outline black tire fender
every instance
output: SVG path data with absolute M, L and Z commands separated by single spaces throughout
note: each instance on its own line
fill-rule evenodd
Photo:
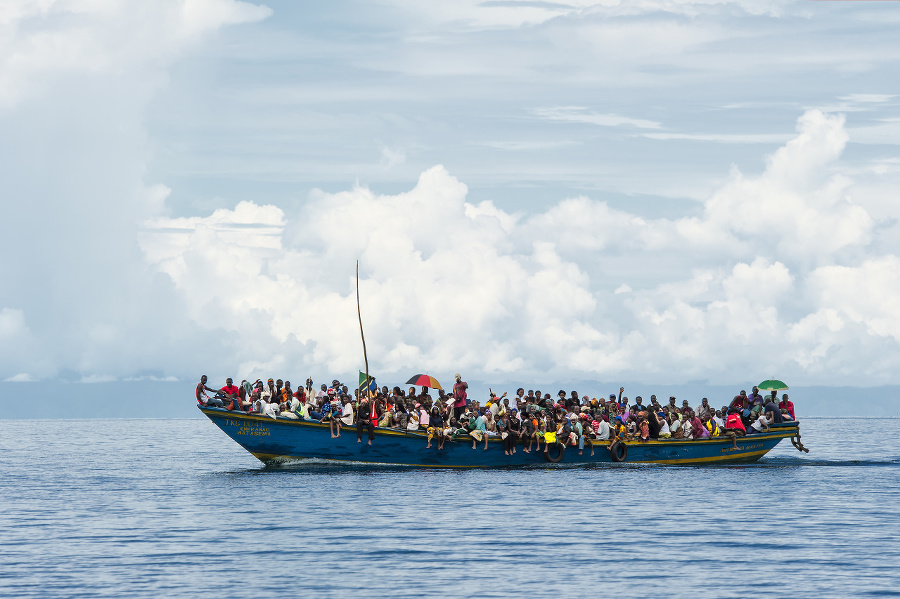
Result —
M 565 451 L 565 446 L 557 441 L 557 442 L 550 444 L 558 450 L 558 452 L 555 456 L 551 454 L 549 448 L 544 452 L 544 456 L 545 460 L 551 463 L 559 463 L 563 459 Z
M 619 441 L 615 441 L 609 449 L 611 455 L 612 461 L 617 462 L 624 462 L 627 458 L 627 445 Z

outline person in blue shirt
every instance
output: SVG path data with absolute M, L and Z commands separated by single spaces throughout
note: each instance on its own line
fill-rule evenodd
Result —
M 476 449 L 476 445 L 478 441 L 484 440 L 484 450 L 487 450 L 488 446 L 488 437 L 486 434 L 486 427 L 484 419 L 480 412 L 475 412 L 477 413 L 473 416 L 474 422 L 470 424 L 471 431 L 470 434 L 473 438 L 472 450 Z

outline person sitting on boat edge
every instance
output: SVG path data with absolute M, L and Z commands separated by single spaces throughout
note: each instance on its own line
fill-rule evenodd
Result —
M 638 440 L 644 443 L 648 442 L 650 439 L 650 433 L 649 422 L 647 418 L 646 412 L 640 411 L 642 412 L 638 412 L 639 433 Z
M 485 435 L 489 438 L 499 438 L 500 436 L 497 427 L 497 422 L 490 410 L 486 409 L 483 414 L 483 418 L 485 429 Z
M 505 455 L 511 455 L 510 451 L 514 446 L 510 444 L 512 438 L 509 432 L 509 420 L 506 414 L 499 414 L 496 423 L 496 429 L 502 441 Z
M 621 417 L 622 416 L 616 416 L 614 422 L 613 433 L 610 438 L 611 442 L 608 448 L 612 446 L 616 441 L 627 441 L 627 430 Z
M 576 421 L 574 428 L 578 438 L 578 455 L 582 455 L 584 447 L 587 444 L 593 457 L 594 453 L 593 441 L 594 433 L 591 423 L 591 417 L 589 411 L 583 411 Z
M 341 416 L 343 412 L 343 407 L 340 398 L 336 395 L 334 395 L 329 403 L 330 408 L 328 410 L 327 418 L 329 422 L 330 431 L 333 438 L 339 438 L 341 429 Z
M 757 434 L 767 432 L 769 431 L 769 426 L 767 426 L 773 422 L 768 417 L 766 413 L 762 412 L 753 420 L 747 430 L 747 435 Z
M 510 447 L 511 454 L 515 454 L 517 450 L 516 447 L 521 437 L 521 431 L 522 423 L 520 418 L 518 408 L 510 408 L 508 415 L 507 413 L 508 425 L 508 429 L 510 436 Z
M 430 448 L 432 443 L 432 438 L 437 438 L 437 449 L 440 450 L 443 448 L 445 438 L 444 435 L 443 417 L 440 409 L 437 405 L 432 408 L 429 420 L 430 425 L 427 430 L 427 442 L 426 449 Z
M 229 377 L 226 380 L 225 385 L 219 391 L 224 397 L 225 408 L 229 410 L 236 410 L 241 411 L 239 407 L 239 395 L 240 391 L 238 387 L 233 384 L 233 379 Z
M 486 427 L 484 417 L 477 411 L 470 417 L 468 426 L 470 435 L 473 439 L 472 450 L 476 449 L 476 442 L 484 440 L 484 450 L 487 450 L 488 446 L 488 438 L 486 432 Z
M 543 433 L 544 447 L 544 453 L 546 456 L 549 452 L 549 445 L 557 443 L 557 433 L 558 427 L 553 415 L 549 409 L 544 417 L 544 429 Z
M 648 439 L 658 440 L 660 436 L 660 430 L 662 429 L 662 425 L 658 417 L 657 413 L 652 410 L 648 410 L 645 415 L 648 425 Z
M 724 430 L 722 428 L 722 435 L 727 436 L 732 440 L 734 449 L 737 449 L 736 438 L 746 436 L 746 429 L 738 409 L 736 408 L 730 408 L 726 418 Z
M 666 439 L 671 438 L 672 435 L 667 418 L 665 416 L 664 412 L 661 411 L 656 414 L 659 421 L 659 427 L 660 425 L 658 436 L 659 439 Z
M 789 397 L 787 394 L 783 394 L 778 406 L 784 416 L 785 413 L 789 415 L 789 420 L 795 420 L 794 405 L 793 403 L 789 401 Z
M 709 437 L 720 437 L 720 428 L 713 414 L 708 417 L 703 423 L 704 426 L 708 432 Z
M 523 451 L 526 453 L 530 453 L 534 441 L 539 438 L 537 436 L 538 424 L 537 419 L 533 413 L 525 413 L 521 429 L 521 436 L 523 443 Z M 540 442 L 538 439 L 538 451 L 540 447 Z
M 374 438 L 374 427 L 371 420 L 371 406 L 368 398 L 364 393 L 358 401 L 356 421 L 357 423 L 357 442 L 361 444 L 362 435 L 364 429 L 368 431 L 368 445 L 372 445 Z
M 217 390 L 210 387 L 206 384 L 208 380 L 207 376 L 203 374 L 195 390 L 195 393 L 198 404 L 211 407 L 224 407 L 224 402 L 216 397 L 209 397 L 206 393 L 206 391 L 210 391 L 215 394 Z
M 333 404 L 334 394 L 333 389 L 329 388 L 328 390 L 328 394 L 324 400 L 320 408 L 320 412 L 321 416 L 319 419 L 320 423 L 331 419 L 331 414 L 334 407 Z
M 766 413 L 768 418 L 775 424 L 779 424 L 783 422 L 783 417 L 780 410 L 776 404 L 771 400 L 774 398 L 769 398 L 769 401 L 765 404 L 763 408 L 763 412 Z

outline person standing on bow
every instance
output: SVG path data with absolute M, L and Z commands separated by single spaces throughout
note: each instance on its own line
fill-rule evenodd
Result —
M 467 392 L 468 384 L 462 381 L 460 373 L 455 373 L 455 383 L 453 389 L 453 417 L 459 420 L 464 413 L 467 406 Z

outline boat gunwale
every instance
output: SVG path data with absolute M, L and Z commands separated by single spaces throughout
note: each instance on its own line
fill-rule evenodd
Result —
M 322 422 L 298 419 L 274 419 L 265 415 L 234 411 L 223 408 L 213 408 L 198 405 L 199 409 L 209 417 L 213 416 L 266 422 L 272 424 L 318 428 L 330 428 L 330 425 Z M 799 430 L 799 421 L 793 420 L 769 426 L 770 431 L 766 433 L 754 433 L 737 439 L 758 439 L 789 438 L 795 436 Z M 731 442 L 731 438 L 721 436 L 696 439 L 653 439 L 643 442 L 637 440 L 623 441 L 627 445 L 637 444 L 646 445 L 713 444 Z M 416 437 L 426 439 L 427 431 L 415 431 L 378 427 L 374 427 L 374 435 L 389 436 Z M 504 443 L 499 437 L 488 437 L 488 443 Z M 598 446 L 608 439 L 596 439 Z M 355 424 L 342 426 L 355 428 Z M 465 436 L 458 439 L 466 439 Z

